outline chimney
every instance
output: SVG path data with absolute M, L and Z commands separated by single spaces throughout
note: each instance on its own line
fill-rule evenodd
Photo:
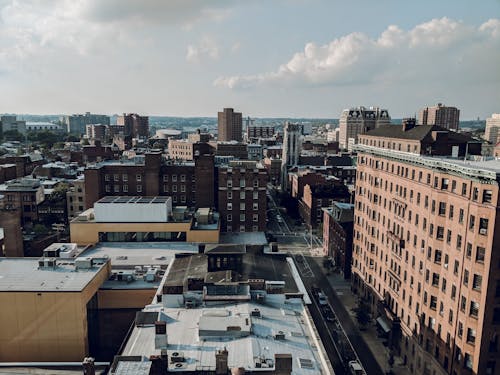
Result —
M 95 367 L 94 358 L 90 357 L 85 357 L 82 363 L 83 369 L 83 374 L 86 375 L 95 375 Z
M 216 355 L 216 372 L 215 370 L 216 375 L 226 375 L 228 372 L 228 352 L 226 348 L 225 348 L 221 350 L 217 350 Z
M 150 375 L 162 375 L 167 373 L 168 369 L 168 359 L 167 350 L 161 350 L 161 355 L 154 355 L 150 356 L 149 360 L 152 362 L 150 373 Z
M 168 344 L 167 328 L 166 323 L 165 321 L 156 321 L 155 324 L 155 349 L 166 349 Z
M 414 118 L 404 118 L 402 121 L 402 130 L 405 132 L 415 127 L 416 125 L 416 119 Z
M 290 354 L 275 354 L 275 374 L 280 375 L 290 375 L 292 371 L 292 355 Z

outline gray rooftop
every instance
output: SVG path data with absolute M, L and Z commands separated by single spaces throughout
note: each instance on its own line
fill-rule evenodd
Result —
M 14 292 L 29 291 L 52 292 L 71 292 L 82 291 L 88 284 L 105 265 L 103 262 L 89 269 L 76 269 L 74 260 L 64 259 L 58 259 L 56 268 L 39 268 L 38 258 L 0 258 L 0 292 Z
M 169 359 L 175 351 L 184 358 L 182 371 L 215 371 L 215 354 L 218 349 L 226 348 L 228 352 L 228 368 L 243 368 L 247 371 L 258 371 L 259 367 L 270 370 L 274 367 L 275 355 L 288 354 L 292 355 L 292 374 L 329 374 L 329 369 L 322 358 L 315 333 L 311 331 L 308 316 L 302 303 L 274 304 L 261 304 L 250 302 L 192 309 L 176 308 L 166 308 L 159 304 L 147 306 L 145 311 L 158 312 L 158 320 L 166 321 L 168 340 L 167 352 Z M 147 358 L 151 355 L 159 355 L 161 350 L 155 348 L 155 325 L 145 325 L 134 328 L 122 354 L 126 356 L 143 356 Z M 240 331 L 226 330 L 229 323 L 243 327 Z M 261 317 L 251 316 L 255 308 L 260 311 Z M 278 333 L 283 333 L 283 339 L 277 339 L 273 336 Z

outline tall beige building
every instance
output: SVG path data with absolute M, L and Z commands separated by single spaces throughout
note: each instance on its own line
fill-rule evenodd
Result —
M 339 121 L 339 144 L 341 148 L 347 149 L 351 149 L 353 145 L 357 143 L 358 139 L 358 135 L 363 133 L 368 130 L 377 128 L 383 125 L 391 125 L 391 119 L 387 110 L 375 107 L 366 108 L 362 106 L 343 110 Z
M 486 119 L 485 138 L 488 141 L 495 145 L 499 142 L 498 133 L 500 129 L 500 114 L 492 114 L 492 116 L 491 117 Z
M 218 112 L 218 141 L 235 141 L 242 142 L 242 114 L 238 112 L 234 112 L 234 108 L 224 108 L 223 112 Z
M 408 129 L 396 125 L 393 133 L 376 131 L 361 136 L 356 149 L 358 153 L 352 269 L 353 288 L 371 303 L 374 317 L 381 330 L 387 334 L 389 345 L 396 355 L 400 356 L 414 374 L 500 374 L 500 250 L 499 186 L 500 176 L 500 162 L 495 160 L 475 162 L 464 162 L 459 159 L 436 158 L 408 150 L 405 143 L 412 142 L 419 148 L 418 143 L 423 139 L 420 127 Z M 455 138 L 457 146 L 461 151 L 467 139 Z
M 458 130 L 459 126 L 459 120 L 460 110 L 455 107 L 451 107 L 443 105 L 442 103 L 438 103 L 436 106 L 423 108 L 424 109 L 420 110 L 418 119 L 420 125 L 436 125 L 452 130 Z

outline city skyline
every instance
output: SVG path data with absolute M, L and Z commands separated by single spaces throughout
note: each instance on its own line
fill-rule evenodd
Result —
M 319 1 L 278 1 L 271 4 L 264 2 L 215 1 L 208 3 L 196 0 L 177 2 L 148 1 L 139 3 L 132 1 L 97 1 L 20 2 L 0 0 L 0 83 L 7 94 L 0 112 L 17 113 L 80 113 L 88 110 L 94 113 L 115 113 L 130 112 L 187 117 L 213 116 L 220 107 L 232 107 L 252 117 L 288 117 L 339 118 L 343 108 L 360 105 L 387 107 L 395 119 L 415 114 L 421 108 L 442 102 L 461 109 L 461 119 L 485 118 L 498 111 L 500 71 L 500 19 L 492 16 L 500 13 L 500 2 L 492 0 L 471 8 L 466 1 L 445 1 L 435 4 L 428 1 L 412 4 L 384 1 L 382 5 L 360 0 L 352 3 Z

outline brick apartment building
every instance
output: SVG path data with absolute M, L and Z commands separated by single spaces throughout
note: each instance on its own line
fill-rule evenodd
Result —
M 194 141 L 184 139 L 182 140 L 176 140 L 172 139 L 168 141 L 168 152 L 170 157 L 174 159 L 190 160 L 194 160 L 195 156 L 198 155 L 210 154 L 214 151 L 212 146 L 206 142 Z
M 274 126 L 270 125 L 249 125 L 251 126 L 247 126 L 246 130 L 247 136 L 247 140 L 252 141 L 257 140 L 261 138 L 267 139 L 268 138 L 273 138 L 275 134 Z
M 156 196 L 161 195 L 172 196 L 173 205 L 184 205 L 196 207 L 215 207 L 214 178 L 214 156 L 204 155 L 195 158 L 195 162 L 179 161 L 163 159 L 161 152 L 151 152 L 145 154 L 144 158 L 139 161 L 134 160 L 126 161 L 110 161 L 99 163 L 94 166 L 90 166 L 85 169 L 85 208 L 93 207 L 94 202 L 105 196 Z
M 267 200 L 266 193 L 268 178 L 267 170 L 259 163 L 254 161 L 231 161 L 229 165 L 219 167 L 218 174 L 218 202 L 221 224 L 221 231 L 226 232 L 248 232 L 265 231 L 266 224 L 267 204 Z
M 234 112 L 233 108 L 224 108 L 222 112 L 218 112 L 218 141 L 233 141 L 242 142 L 242 113 Z
M 437 125 L 450 130 L 455 130 L 455 131 L 459 129 L 459 120 L 460 110 L 455 107 L 451 107 L 443 105 L 442 103 L 438 103 L 436 106 L 428 107 L 422 109 L 419 113 L 419 125 Z
M 131 113 L 129 114 L 124 114 L 117 117 L 117 127 L 123 127 L 123 134 L 126 136 L 130 136 L 134 138 L 149 138 L 149 116 L 141 116 L 137 114 Z
M 324 255 L 332 258 L 345 279 L 350 279 L 351 273 L 353 234 L 354 210 L 354 205 L 349 203 L 337 202 L 333 202 L 332 206 L 327 208 L 323 208 L 323 245 Z
M 403 126 L 392 126 L 391 134 L 383 129 L 376 129 L 360 137 L 360 143 L 355 149 L 358 153 L 358 167 L 356 185 L 352 275 L 354 289 L 370 302 L 377 322 L 389 331 L 389 346 L 400 356 L 414 374 L 499 374 L 500 290 L 500 240 L 499 197 L 500 165 L 496 160 L 474 162 L 456 158 L 443 158 L 448 155 L 462 156 L 475 148 L 469 139 L 433 126 L 418 126 L 408 129 Z
M 39 217 L 38 212 L 38 207 L 44 200 L 44 190 L 42 185 L 39 180 L 30 178 L 20 178 L 22 179 L 13 180 L 8 182 L 4 185 L 0 186 L 0 194 L 4 196 L 4 207 L 8 210 L 14 210 L 19 209 L 21 212 L 21 226 L 30 225 L 37 222 Z
M 308 228 L 316 229 L 323 221 L 323 208 L 330 207 L 334 204 L 334 201 L 343 202 L 349 202 L 351 196 L 346 186 L 338 183 L 330 183 L 332 184 L 312 186 L 306 185 L 304 188 L 303 196 L 299 201 L 299 213 Z

